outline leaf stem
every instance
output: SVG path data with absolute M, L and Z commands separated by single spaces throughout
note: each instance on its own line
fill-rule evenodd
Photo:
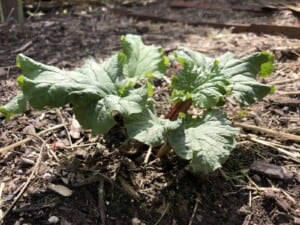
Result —
M 173 121 L 177 119 L 180 112 L 186 113 L 191 106 L 192 104 L 192 100 L 190 99 L 188 100 L 183 102 L 179 102 L 174 106 L 172 108 L 168 114 L 167 114 L 166 118 L 171 120 Z
M 167 115 L 166 118 L 171 120 L 172 121 L 176 120 L 178 117 L 180 112 L 186 113 L 188 111 L 192 104 L 192 100 L 190 99 L 188 100 L 183 102 L 179 102 L 171 108 L 171 109 Z M 163 144 L 157 153 L 157 155 L 156 156 L 160 158 L 167 154 L 172 148 L 167 142 Z

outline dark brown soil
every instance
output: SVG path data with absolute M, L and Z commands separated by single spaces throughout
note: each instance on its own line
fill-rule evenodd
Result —
M 106 225 L 134 224 L 211 225 L 300 224 L 300 143 L 294 140 L 284 140 L 277 136 L 273 137 L 250 129 L 244 129 L 239 139 L 239 144 L 223 168 L 204 178 L 195 177 L 186 170 L 187 163 L 171 153 L 163 159 L 156 159 L 154 153 L 150 158 L 150 163 L 146 165 L 142 162 L 148 149 L 135 142 L 132 155 L 124 154 L 121 149 L 125 138 L 119 130 L 115 129 L 105 136 L 93 137 L 90 132 L 81 130 L 80 138 L 70 138 L 75 148 L 59 147 L 60 145 L 69 146 L 72 117 L 72 110 L 67 106 L 60 109 L 31 110 L 24 114 L 16 116 L 6 123 L 4 117 L 0 115 L 0 149 L 29 137 L 28 133 L 39 132 L 59 124 L 66 122 L 67 126 L 53 130 L 42 136 L 48 147 L 44 154 L 38 172 L 16 205 L 4 218 L 4 225 L 35 225 L 50 224 L 49 219 L 59 220 L 56 224 L 66 225 L 103 224 L 103 212 Z M 120 49 L 119 36 L 130 33 L 141 35 L 146 43 L 160 45 L 167 50 L 182 46 L 214 56 L 230 51 L 240 57 L 256 51 L 272 51 L 276 59 L 276 69 L 270 78 L 262 81 L 276 86 L 276 93 L 267 97 L 261 102 L 243 110 L 233 106 L 226 109 L 233 121 L 255 125 L 300 136 L 300 100 L 299 96 L 300 82 L 300 40 L 288 38 L 282 35 L 274 35 L 247 33 L 232 33 L 228 30 L 199 26 L 190 26 L 183 23 L 162 23 L 150 21 L 142 21 L 113 13 L 105 6 L 90 6 L 86 4 L 71 6 L 36 10 L 33 16 L 26 18 L 24 32 L 20 32 L 15 24 L 8 23 L 0 25 L 0 105 L 6 103 L 19 92 L 15 79 L 19 73 L 15 65 L 16 54 L 22 53 L 44 63 L 66 69 L 71 69 L 81 65 L 85 59 L 92 57 L 104 59 Z M 169 1 L 155 1 L 144 6 L 135 2 L 121 7 L 140 12 L 148 12 L 162 16 L 166 14 L 184 19 L 214 21 L 223 22 L 225 17 L 229 22 L 299 25 L 299 14 L 288 10 L 276 10 L 269 12 L 243 12 L 230 13 L 219 10 L 182 9 L 172 8 L 168 5 Z M 10 150 L 0 156 L 0 220 L 28 179 L 41 150 L 42 144 L 38 139 L 34 139 Z M 275 176 L 265 171 L 258 172 L 250 166 L 257 161 L 279 166 L 289 173 L 288 177 Z M 72 195 L 66 198 L 48 188 L 50 183 L 62 185 L 72 190 Z M 168 108 L 161 103 L 160 112 L 164 114 Z M 271 147 L 254 140 L 261 140 L 274 145 Z M 229 1 L 219 0 L 220 4 Z M 163 97 L 158 94 L 157 101 Z

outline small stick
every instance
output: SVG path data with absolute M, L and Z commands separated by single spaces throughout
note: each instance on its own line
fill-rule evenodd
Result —
M 248 225 L 250 222 L 252 215 L 253 214 L 248 214 L 245 218 L 243 224 L 241 225 Z
M 135 199 L 138 199 L 139 197 L 139 195 L 133 187 L 129 184 L 128 184 L 126 180 L 120 176 L 118 176 L 118 179 L 121 185 L 125 192 L 129 194 L 129 195 Z
M 4 182 L 0 182 L 0 208 L 2 205 L 2 195 L 5 185 L 5 183 Z M 1 208 L 0 209 L 0 223 L 2 221 L 3 217 L 3 212 Z
M 300 80 L 300 77 L 296 78 L 295 78 L 283 80 L 271 82 L 270 84 L 274 85 L 278 85 L 283 84 L 290 83 Z
M 300 95 L 300 91 L 292 91 L 288 92 L 284 91 L 277 91 L 275 92 L 281 95 Z
M 300 152 L 300 149 L 294 148 L 296 147 L 282 145 L 277 143 L 271 143 L 272 145 L 285 149 L 296 152 Z
M 300 163 L 300 159 L 298 159 L 298 157 L 294 154 L 279 147 L 274 146 L 273 144 L 263 140 L 258 139 L 253 137 L 249 137 L 250 140 L 257 143 L 270 147 L 278 151 L 279 152 L 288 156 L 292 158 L 289 158 L 295 162 Z
M 170 206 L 170 203 L 168 203 L 164 211 L 161 215 L 157 222 L 156 221 L 155 225 L 158 225 L 161 221 L 167 212 Z
M 147 153 L 145 157 L 144 162 L 146 164 L 148 164 L 150 156 L 152 152 L 152 148 L 153 147 L 149 146 Z
M 278 131 L 275 131 L 267 128 L 255 126 L 253 125 L 242 123 L 234 122 L 234 125 L 247 129 L 256 131 L 268 134 L 274 137 L 279 139 L 290 140 L 300 142 L 300 136 L 287 133 Z
M 29 134 L 31 135 L 34 137 L 35 137 L 42 141 L 42 147 L 41 145 L 39 156 L 31 173 L 23 187 L 18 194 L 13 202 L 8 208 L 4 214 L 0 221 L 0 224 L 2 224 L 2 223 L 7 215 L 8 215 L 17 203 L 24 193 L 29 186 L 34 176 L 37 172 L 40 164 L 42 160 L 43 156 L 44 149 L 46 145 L 46 141 L 37 135 L 33 134 Z
M 80 148 L 87 147 L 99 144 L 97 143 L 89 143 L 85 144 L 79 145 L 70 146 L 66 146 L 63 148 L 67 149 L 71 149 Z
M 0 150 L 0 154 L 4 154 L 10 150 L 14 148 L 24 144 L 30 141 L 35 137 L 33 136 L 29 136 L 31 137 L 28 137 L 22 140 L 5 147 L 1 148 Z M 54 126 L 40 132 L 35 135 L 37 137 L 41 136 L 41 135 L 53 130 L 56 130 L 57 129 L 65 126 L 65 124 L 61 124 Z
M 64 124 L 64 127 L 66 131 L 69 143 L 70 143 L 70 146 L 72 149 L 73 145 L 72 141 L 71 136 L 68 129 L 66 125 L 67 124 L 64 117 L 63 116 L 60 110 L 58 109 L 56 109 L 56 112 L 60 118 L 62 123 Z
M 188 225 L 192 225 L 194 219 L 198 206 L 199 202 L 198 198 L 197 198 L 194 206 L 192 215 L 189 221 Z

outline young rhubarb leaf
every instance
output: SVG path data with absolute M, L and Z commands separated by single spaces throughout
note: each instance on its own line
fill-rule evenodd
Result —
M 1 113 L 5 116 L 8 121 L 10 118 L 13 114 L 17 114 L 25 112 L 27 109 L 27 101 L 23 94 L 21 93 L 16 96 L 9 102 L 5 105 L 1 107 L 0 108 L 0 113 Z
M 146 108 L 142 113 L 134 114 L 130 117 L 125 117 L 124 122 L 127 129 L 128 135 L 131 138 L 139 141 L 145 144 L 153 147 L 158 146 L 164 143 L 166 139 L 167 134 L 172 131 L 178 129 L 182 123 L 182 118 L 175 121 L 171 121 L 166 119 L 157 118 L 150 108 Z
M 141 87 L 141 88 L 130 90 L 127 92 L 127 96 L 122 97 L 115 95 L 108 95 L 104 97 L 104 103 L 106 108 L 111 112 L 116 111 L 124 116 L 124 117 L 129 116 L 136 113 L 141 113 L 144 109 L 146 107 L 148 96 L 148 91 L 146 87 Z
M 272 91 L 272 87 L 269 85 L 263 84 L 257 81 L 257 77 L 267 77 L 273 70 L 273 63 L 274 59 L 272 54 L 265 52 L 257 53 L 244 57 L 240 59 L 236 59 L 232 53 L 227 53 L 222 56 L 215 59 L 206 56 L 198 52 L 187 49 L 182 49 L 176 52 L 176 59 L 182 64 L 183 69 L 179 75 L 174 76 L 173 85 L 173 101 L 184 101 L 188 98 L 191 98 L 196 106 L 207 108 L 216 105 L 226 93 L 232 93 L 241 105 L 248 105 L 262 99 L 264 97 Z
M 176 153 L 179 156 L 187 160 L 191 160 L 191 167 L 193 172 L 205 174 L 212 172 L 221 166 L 227 159 L 231 151 L 235 146 L 236 143 L 235 138 L 239 131 L 238 129 L 231 126 L 231 122 L 227 119 L 225 113 L 215 110 L 209 110 L 204 114 L 202 118 L 195 119 L 187 118 L 185 125 L 185 131 L 183 127 L 168 134 L 168 141 Z
M 266 77 L 272 72 L 274 68 L 273 64 L 274 62 L 274 58 L 272 54 L 265 52 L 255 53 L 249 56 L 244 57 L 240 59 L 236 59 L 232 53 L 228 53 L 218 58 L 219 64 L 222 72 L 229 80 L 233 95 L 238 101 L 242 105 L 248 105 L 260 100 L 272 91 L 272 86 L 261 83 L 257 81 L 257 77 Z
M 221 101 L 224 99 L 224 96 L 227 92 L 226 87 L 229 83 L 226 78 L 221 72 L 218 65 L 218 62 L 206 57 L 199 53 L 184 49 L 183 49 L 176 52 L 177 59 L 181 64 L 183 68 L 178 75 L 173 76 L 172 81 L 172 86 L 173 90 L 172 95 L 173 101 L 177 102 L 180 101 L 185 101 L 191 99 L 196 106 L 204 108 L 210 108 L 217 105 Z
M 107 132 L 116 124 L 111 113 L 115 111 L 126 116 L 136 113 L 142 112 L 147 102 L 148 92 L 146 87 L 131 90 L 126 88 L 120 93 L 120 88 L 122 85 L 122 67 L 117 54 L 115 55 L 102 64 L 97 63 L 93 60 L 89 60 L 81 67 L 72 71 L 66 71 L 39 63 L 23 55 L 17 56 L 17 65 L 23 70 L 23 75 L 19 76 L 18 81 L 24 95 L 20 96 L 0 109 L 7 117 L 13 113 L 19 113 L 25 111 L 26 101 L 35 108 L 40 109 L 46 106 L 51 107 L 58 107 L 70 103 L 73 105 L 75 116 L 84 128 L 90 128 L 94 134 Z M 23 104 L 23 97 L 25 102 Z
M 122 48 L 123 49 L 120 54 L 121 60 L 123 63 L 123 72 L 124 76 L 128 78 L 129 81 L 133 81 L 135 84 L 139 80 L 153 77 L 158 78 L 162 78 L 166 70 L 166 66 L 168 65 L 168 59 L 163 55 L 163 50 L 159 47 L 144 45 L 140 36 L 134 35 L 126 35 L 121 38 Z

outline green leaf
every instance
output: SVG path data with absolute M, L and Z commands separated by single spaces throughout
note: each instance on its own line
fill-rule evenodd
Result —
M 175 76 L 172 81 L 173 87 L 174 89 L 172 95 L 174 101 L 184 101 L 191 98 L 196 106 L 201 107 L 208 108 L 222 103 L 224 95 L 225 95 L 231 92 L 241 105 L 248 105 L 262 99 L 274 89 L 269 85 L 263 84 L 257 81 L 257 77 L 266 77 L 274 70 L 274 58 L 272 54 L 265 52 L 257 53 L 244 57 L 240 59 L 236 59 L 232 53 L 227 53 L 219 57 L 215 60 L 200 53 L 186 49 L 182 49 L 176 52 L 176 57 L 183 67 L 181 73 Z
M 117 54 L 113 56 L 102 64 L 97 63 L 93 60 L 88 60 L 83 66 L 72 71 L 65 71 L 39 63 L 23 55 L 19 55 L 17 59 L 17 63 L 23 71 L 23 75 L 19 76 L 18 81 L 24 94 L 24 99 L 30 103 L 34 108 L 41 109 L 46 106 L 51 107 L 55 107 L 62 106 L 68 103 L 72 104 L 76 117 L 84 128 L 90 128 L 94 134 L 100 133 L 104 133 L 110 130 L 115 124 L 112 114 L 113 111 L 117 111 L 124 116 L 129 116 L 132 114 L 142 112 L 147 102 L 147 88 L 143 87 L 136 89 L 132 89 L 125 87 L 122 93 L 118 93 L 122 84 L 122 68 Z M 17 105 L 12 101 L 15 108 L 9 107 L 4 108 L 6 115 L 24 110 L 21 105 Z
M 17 114 L 25 112 L 27 109 L 27 101 L 23 94 L 21 93 L 16 96 L 9 102 L 5 105 L 1 107 L 0 108 L 0 113 L 1 113 L 5 116 L 8 121 L 10 118 L 13 114 Z
M 191 165 L 193 172 L 206 174 L 212 172 L 221 166 L 227 159 L 231 151 L 236 145 L 235 137 L 238 133 L 238 129 L 231 126 L 231 122 L 227 119 L 225 113 L 215 110 L 209 110 L 204 114 L 203 118 L 194 119 L 188 118 L 185 125 L 186 130 L 183 128 L 175 130 L 168 135 L 168 141 L 176 153 L 179 156 L 187 160 L 191 160 Z
M 150 46 L 144 45 L 140 36 L 134 35 L 129 34 L 121 38 L 122 47 L 123 51 L 120 54 L 120 58 L 121 56 L 124 65 L 123 68 L 123 74 L 130 80 L 135 82 L 142 79 L 153 77 L 158 78 L 162 78 L 166 70 L 166 66 L 168 63 L 167 57 L 164 57 L 163 51 L 160 47 Z
M 181 125 L 182 121 L 180 118 L 176 121 L 172 121 L 158 118 L 154 114 L 149 108 L 145 108 L 143 112 L 138 114 L 134 114 L 124 119 L 125 126 L 126 126 L 129 137 L 139 141 L 145 144 L 153 147 L 158 146 L 164 143 L 167 134 L 173 130 L 178 129 Z
M 142 87 L 138 89 L 131 90 L 128 92 L 128 96 L 122 97 L 115 95 L 109 95 L 105 96 L 104 101 L 104 103 L 107 109 L 111 112 L 116 111 L 124 116 L 130 116 L 131 114 L 140 113 L 143 111 L 146 105 L 148 96 L 148 90 L 144 87 Z
M 77 94 L 88 96 L 88 98 L 102 98 L 108 94 L 117 94 L 117 89 L 114 83 L 115 77 L 105 71 L 102 66 L 93 60 L 89 60 L 80 68 L 73 71 L 65 71 L 39 63 L 23 55 L 19 55 L 17 59 L 17 63 L 23 71 L 21 87 L 24 94 L 31 105 L 35 108 L 40 109 L 46 106 L 54 107 L 61 106 L 71 101 L 73 95 L 79 95 Z M 37 73 L 34 69 L 32 72 L 31 68 L 39 68 Z
M 233 95 L 238 101 L 242 105 L 248 105 L 260 100 L 268 94 L 272 92 L 273 88 L 269 85 L 263 84 L 257 81 L 257 76 L 266 77 L 273 71 L 274 67 L 274 58 L 272 54 L 265 52 L 255 53 L 249 56 L 244 57 L 240 59 L 235 59 L 233 53 L 228 53 L 222 56 L 218 59 L 221 71 L 229 80 Z
M 182 71 L 178 75 L 173 76 L 172 81 L 173 92 L 172 93 L 173 101 L 177 102 L 180 101 L 185 101 L 191 99 L 196 106 L 205 108 L 209 108 L 217 105 L 224 97 L 227 92 L 226 87 L 229 83 L 226 78 L 221 72 L 218 65 L 218 62 L 204 56 L 200 53 L 194 52 L 190 50 L 185 49 L 177 51 L 177 59 L 183 67 Z
M 73 107 L 74 114 L 76 115 L 76 118 L 84 129 L 92 129 L 92 134 L 94 135 L 107 133 L 116 123 L 111 114 L 106 108 L 104 103 L 104 99 L 98 99 L 88 98 L 85 96 L 80 95 L 80 92 L 77 96 L 73 96 L 73 98 L 72 102 L 74 102 Z

